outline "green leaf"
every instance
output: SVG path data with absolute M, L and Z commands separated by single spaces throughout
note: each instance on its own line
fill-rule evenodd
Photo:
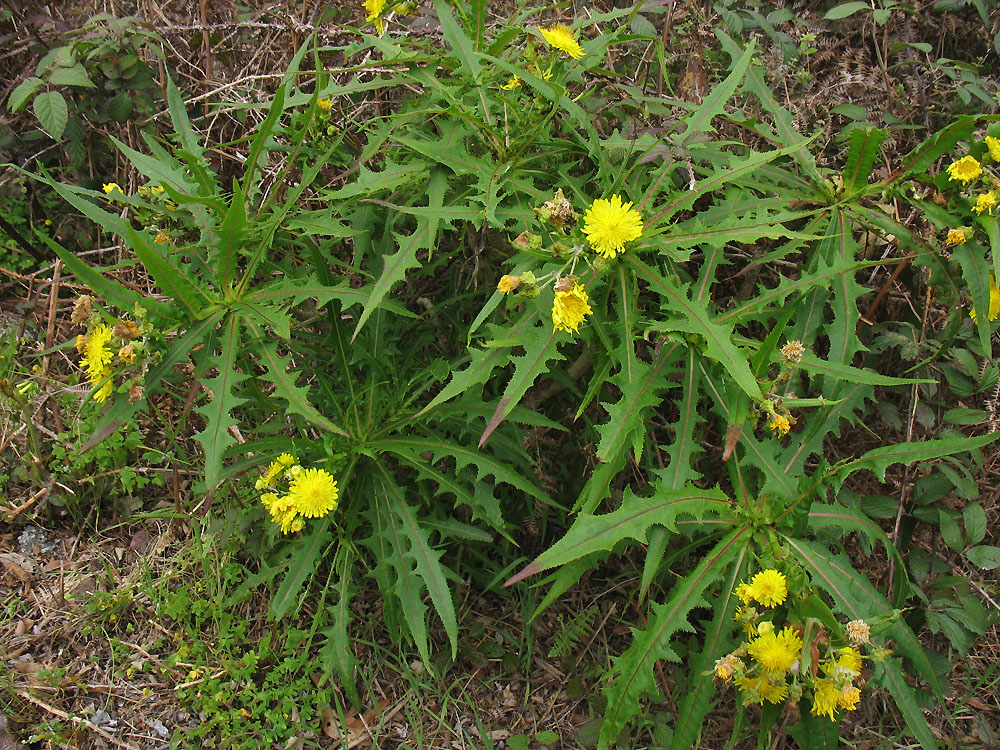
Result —
M 332 300 L 340 301 L 344 309 L 361 304 L 370 298 L 372 286 L 355 289 L 350 287 L 347 281 L 335 286 L 328 286 L 318 281 L 312 276 L 295 279 L 284 275 L 279 280 L 267 286 L 256 288 L 240 299 L 242 303 L 260 303 L 272 305 L 282 303 L 297 305 L 308 299 L 314 299 L 320 307 Z M 417 317 L 399 303 L 391 300 L 384 300 L 380 309 L 402 316 L 412 318 Z
M 323 550 L 330 541 L 331 534 L 329 530 L 332 515 L 309 522 L 308 532 L 294 542 L 286 563 L 288 570 L 270 604 L 269 613 L 273 620 L 278 621 L 292 608 L 300 594 L 302 587 L 315 571 Z
M 829 381 L 838 380 L 863 385 L 874 385 L 886 386 L 909 385 L 917 383 L 937 383 L 934 379 L 918 378 L 898 378 L 879 374 L 870 370 L 857 368 L 840 362 L 822 360 L 810 350 L 806 350 L 798 367 L 811 374 L 825 376 Z M 776 356 L 773 361 L 780 361 Z
M 816 251 L 824 256 L 831 269 L 842 271 L 830 277 L 830 285 L 834 296 L 831 304 L 834 319 L 824 327 L 830 342 L 828 360 L 849 365 L 857 351 L 863 349 L 856 332 L 860 316 L 856 301 L 866 290 L 856 282 L 857 267 L 854 262 L 860 246 L 853 238 L 854 232 L 843 210 L 835 209 L 832 214 L 826 237 L 816 246 Z M 830 398 L 836 398 L 838 394 L 830 393 Z
M 173 128 L 180 147 L 182 157 L 186 155 L 193 168 L 194 176 L 201 185 L 203 195 L 215 195 L 219 193 L 214 177 L 204 156 L 204 150 L 200 141 L 190 122 L 184 100 L 172 78 L 168 74 L 167 79 L 167 102 Z
M 471 388 L 486 381 L 496 368 L 507 365 L 511 357 L 510 347 L 535 335 L 541 328 L 535 324 L 538 314 L 536 310 L 530 310 L 508 329 L 499 329 L 511 343 L 506 346 L 495 345 L 485 349 L 469 347 L 470 363 L 465 369 L 454 373 L 446 386 L 417 415 L 418 417 L 436 408 L 449 400 L 466 392 Z
M 754 94 L 760 102 L 762 109 L 770 115 L 774 122 L 774 140 L 787 149 L 803 138 L 795 128 L 795 120 L 789 112 L 779 104 L 767 83 L 767 73 L 761 65 L 752 65 L 747 72 L 743 90 Z M 788 153 L 805 174 L 809 185 L 823 184 L 823 177 L 816 164 L 815 158 L 808 149 L 796 148 Z M 720 29 L 714 31 L 728 51 L 739 46 Z M 763 133 L 762 123 L 757 123 Z
M 416 256 L 419 249 L 428 249 L 430 243 L 429 228 L 427 220 L 420 220 L 416 230 L 409 236 L 393 233 L 399 249 L 396 253 L 384 256 L 383 269 L 366 302 L 351 338 L 352 343 L 369 317 L 395 284 L 404 279 L 407 271 L 412 268 L 421 265 Z
M 864 535 L 872 542 L 878 542 L 882 544 L 888 556 L 895 560 L 894 590 L 897 599 L 905 598 L 909 591 L 909 583 L 906 578 L 906 569 L 903 559 L 893 543 L 881 528 L 869 518 L 859 515 L 852 510 L 836 504 L 826 505 L 815 501 L 808 512 L 809 525 L 814 529 L 822 529 L 831 528 L 857 532 Z
M 977 502 L 970 502 L 963 510 L 963 518 L 966 537 L 970 545 L 976 545 L 984 539 L 987 531 L 987 515 L 981 504 Z
M 674 194 L 672 201 L 666 203 L 655 216 L 650 219 L 649 225 L 668 221 L 673 215 L 682 210 L 691 208 L 697 198 L 720 189 L 729 184 L 745 178 L 759 168 L 782 156 L 804 150 L 810 139 L 804 139 L 786 148 L 760 153 L 751 152 L 746 158 L 734 159 L 732 165 L 714 171 L 696 183 L 692 189 L 679 191 Z
M 435 0 L 435 10 L 442 28 L 443 36 L 475 83 L 479 83 L 482 73 L 481 57 L 474 49 L 473 42 L 468 37 L 456 21 L 447 3 L 443 0 Z
M 534 383 L 538 376 L 549 371 L 550 364 L 554 361 L 565 359 L 556 346 L 559 339 L 557 332 L 549 331 L 544 323 L 529 330 L 523 342 L 524 356 L 511 356 L 510 361 L 514 363 L 515 368 L 495 410 L 479 440 L 478 447 L 482 448 L 487 439 L 518 404 L 528 389 Z
M 693 483 L 702 477 L 694 468 L 693 463 L 695 455 L 703 452 L 695 430 L 705 421 L 698 412 L 701 396 L 701 374 L 698 356 L 693 349 L 687 349 L 679 401 L 675 401 L 678 412 L 678 420 L 670 427 L 673 431 L 673 440 L 663 448 L 669 459 L 667 468 L 652 472 L 662 487 L 676 490 Z M 668 532 L 663 526 L 655 526 L 650 531 L 639 591 L 640 600 L 644 600 L 663 559 L 668 539 Z
M 826 716 L 812 716 L 809 698 L 803 697 L 799 703 L 799 721 L 787 728 L 788 733 L 797 740 L 800 750 L 836 750 L 840 745 L 841 716 L 837 721 L 832 721 Z
M 426 607 L 423 602 L 424 594 L 428 595 L 433 603 L 451 643 L 453 660 L 457 652 L 457 620 L 451 593 L 448 587 L 446 569 L 440 562 L 443 551 L 431 548 L 428 530 L 423 528 L 415 512 L 407 503 L 403 491 L 380 462 L 376 467 L 376 510 L 381 526 L 379 532 L 387 542 L 391 553 L 389 557 L 378 562 L 379 567 L 390 566 L 394 573 L 394 592 L 400 603 L 411 635 L 425 665 L 430 669 L 431 665 L 426 619 Z
M 687 147 L 698 134 L 715 131 L 711 124 L 712 119 L 725 111 L 725 104 L 731 98 L 742 81 L 755 51 L 755 42 L 752 38 L 744 52 L 734 64 L 730 73 L 725 80 L 718 84 L 714 85 L 710 93 L 705 97 L 700 105 L 683 120 L 686 127 L 683 133 L 676 141 L 678 146 Z
M 248 222 L 246 208 L 246 197 L 239 183 L 234 181 L 233 192 L 229 207 L 218 231 L 217 258 L 217 270 L 221 290 L 229 290 L 235 275 L 235 265 L 246 231 Z
M 969 548 L 966 552 L 965 555 L 969 562 L 981 569 L 986 570 L 992 570 L 1000 567 L 1000 547 L 987 545 L 981 545 Z
M 738 550 L 727 580 L 723 582 L 720 591 L 721 596 L 714 608 L 714 614 L 704 633 L 702 651 L 692 656 L 689 662 L 686 690 L 678 708 L 671 745 L 672 750 L 688 750 L 696 744 L 705 718 L 713 708 L 712 699 L 717 693 L 713 669 L 715 660 L 732 650 L 737 645 L 733 637 L 735 611 L 739 604 L 738 598 L 730 594 L 746 574 L 749 546 L 745 544 Z
M 840 4 L 828 11 L 824 16 L 824 20 L 839 20 L 864 10 L 871 10 L 872 6 L 868 2 L 855 1 Z
M 178 305 L 183 306 L 191 319 L 197 319 L 203 316 L 205 309 L 215 301 L 181 272 L 182 266 L 161 254 L 154 244 L 148 241 L 146 237 L 135 230 L 131 225 L 126 225 L 127 237 L 133 250 L 145 269 L 165 293 Z
M 913 689 L 906 680 L 903 674 L 899 659 L 890 657 L 882 664 L 876 663 L 873 683 L 881 685 L 889 689 L 909 728 L 924 750 L 937 750 L 938 744 L 916 699 Z
M 47 235 L 39 233 L 37 236 L 50 247 L 78 279 L 110 303 L 123 310 L 132 310 L 138 304 L 150 312 L 167 320 L 178 320 L 178 310 L 174 307 L 148 296 L 140 294 L 120 284 L 106 269 L 91 267 L 74 254 L 64 248 Z
M 448 456 L 456 460 L 456 472 L 466 466 L 472 465 L 476 468 L 477 481 L 492 475 L 496 482 L 503 482 L 547 504 L 560 507 L 540 489 L 526 479 L 517 471 L 507 464 L 486 453 L 441 438 L 431 437 L 395 437 L 374 441 L 368 445 L 371 449 L 379 452 L 387 450 L 397 453 L 416 451 L 418 454 L 427 451 L 431 451 L 435 463 L 444 456 Z
M 126 91 L 121 91 L 109 101 L 107 106 L 108 114 L 113 120 L 120 123 L 124 123 L 128 120 L 132 113 L 133 107 L 133 99 Z
M 355 670 L 358 664 L 353 648 L 354 639 L 349 632 L 349 626 L 354 617 L 349 604 L 357 589 L 354 585 L 354 548 L 349 544 L 339 544 L 332 566 L 336 577 L 332 584 L 327 588 L 336 598 L 336 602 L 326 608 L 331 626 L 321 630 L 326 639 L 318 657 L 324 666 L 325 673 L 329 675 L 332 667 L 336 669 L 341 685 L 354 706 L 361 711 L 362 704 L 355 681 Z
M 33 101 L 33 110 L 43 129 L 55 140 L 60 141 L 68 121 L 68 106 L 62 94 L 54 91 L 39 93 Z
M 962 272 L 963 279 L 971 296 L 974 309 L 986 311 L 990 310 L 990 265 L 983 253 L 982 248 L 972 246 L 968 244 L 961 244 L 952 248 L 952 257 L 958 262 Z M 991 329 L 988 315 L 977 315 L 976 324 L 980 345 L 984 352 L 992 352 L 990 343 Z
M 888 135 L 888 131 L 875 128 L 859 128 L 852 129 L 849 149 L 843 176 L 843 191 L 845 196 L 850 196 L 866 187 L 875 161 L 879 153 L 879 149 L 882 143 Z
M 264 155 L 273 134 L 274 129 L 284 111 L 284 101 L 286 94 L 285 86 L 280 86 L 276 92 L 273 98 L 267 115 L 257 131 L 251 143 L 250 151 L 245 162 L 245 170 L 241 186 L 243 195 L 250 199 L 256 196 L 258 171 L 264 168 Z
M 907 442 L 870 450 L 859 458 L 840 463 L 830 470 L 836 475 L 839 482 L 843 481 L 848 475 L 860 469 L 868 469 L 874 472 L 880 481 L 885 481 L 885 473 L 888 466 L 898 463 L 908 465 L 918 461 L 925 461 L 947 455 L 973 450 L 989 444 L 1000 438 L 1000 432 L 978 436 L 916 442 Z
M 972 134 L 982 118 L 975 116 L 960 116 L 952 123 L 939 130 L 910 152 L 903 160 L 900 167 L 887 178 L 887 182 L 903 179 L 909 176 L 924 172 L 928 169 L 942 156 L 950 154 L 956 151 L 956 147 L 959 142 L 971 140 Z
M 607 699 L 604 722 L 601 729 L 598 750 L 607 750 L 632 718 L 640 714 L 639 700 L 643 694 L 655 692 L 654 670 L 656 662 L 662 659 L 675 662 L 681 661 L 669 642 L 677 632 L 695 632 L 688 618 L 692 610 L 698 607 L 712 608 L 706 596 L 714 584 L 723 577 L 734 562 L 743 558 L 750 533 L 745 527 L 727 534 L 690 574 L 673 585 L 669 600 L 664 604 L 652 604 L 652 614 L 643 630 L 633 630 L 633 642 L 622 656 L 614 660 L 610 673 L 611 681 L 605 692 Z
M 45 83 L 42 79 L 35 77 L 29 77 L 18 85 L 11 93 L 8 100 L 8 109 L 12 112 L 17 112 L 24 108 L 27 102 Z
M 665 310 L 678 314 L 677 318 L 655 324 L 649 329 L 665 331 L 682 331 L 700 335 L 705 342 L 704 355 L 721 364 L 740 387 L 756 402 L 763 398 L 759 386 L 750 369 L 747 359 L 732 342 L 732 327 L 722 325 L 710 318 L 707 308 L 708 300 L 693 301 L 688 299 L 686 287 L 678 287 L 658 274 L 633 255 L 627 255 L 626 259 L 649 283 L 651 288 L 663 297 Z
M 97 88 L 93 82 L 82 64 L 78 63 L 70 67 L 56 68 L 48 78 L 49 84 L 61 85 L 78 86 L 88 88 Z
M 595 458 L 602 462 L 613 460 L 631 444 L 636 462 L 641 459 L 643 445 L 646 435 L 650 408 L 660 404 L 662 392 L 671 386 L 665 376 L 673 359 L 673 347 L 664 346 L 651 366 L 639 360 L 634 361 L 631 382 L 622 369 L 610 381 L 621 390 L 621 397 L 616 404 L 602 403 L 609 416 L 608 422 L 596 427 L 600 437 Z
M 621 540 L 630 539 L 645 544 L 648 530 L 653 524 L 659 524 L 674 532 L 676 519 L 682 512 L 701 519 L 708 510 L 717 511 L 728 507 L 728 498 L 720 489 L 702 490 L 692 487 L 668 489 L 657 484 L 651 497 L 637 497 L 630 488 L 626 490 L 621 506 L 613 512 L 598 516 L 580 512 L 570 528 L 561 539 L 504 584 L 508 586 L 549 568 L 565 564 L 597 551 L 611 551 Z
M 238 420 L 231 415 L 232 410 L 247 400 L 234 394 L 235 387 L 249 376 L 236 370 L 236 360 L 241 351 L 239 343 L 242 320 L 239 314 L 230 314 L 222 329 L 219 354 L 209 353 L 208 361 L 219 370 L 217 376 L 203 381 L 203 385 L 212 394 L 209 403 L 195 408 L 205 418 L 205 428 L 194 437 L 202 444 L 205 457 L 205 479 L 207 492 L 215 492 L 221 480 L 222 460 L 226 448 L 236 440 L 229 430 L 238 424 Z
M 255 349 L 266 370 L 262 377 L 275 386 L 275 395 L 286 402 L 286 413 L 297 414 L 313 425 L 332 433 L 347 437 L 346 431 L 332 422 L 315 407 L 308 399 L 309 387 L 296 385 L 298 372 L 289 373 L 288 369 L 291 365 L 291 355 L 283 357 L 278 353 L 278 341 L 268 341 L 261 330 L 255 326 L 250 327 L 256 337 Z

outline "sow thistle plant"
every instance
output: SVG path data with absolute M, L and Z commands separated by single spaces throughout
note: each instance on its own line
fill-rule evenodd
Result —
M 610 748 L 657 691 L 656 664 L 690 654 L 671 745 L 688 750 L 716 700 L 716 662 L 760 714 L 761 740 L 782 717 L 773 699 L 806 701 L 791 732 L 821 738 L 863 690 L 889 689 L 921 746 L 936 746 L 902 662 L 940 696 L 939 676 L 901 612 L 912 592 L 892 541 L 841 488 L 862 468 L 884 480 L 887 467 L 978 448 L 995 436 L 885 445 L 831 464 L 826 445 L 863 417 L 876 389 L 915 383 L 864 367 L 858 272 L 880 262 L 861 260 L 860 231 L 881 230 L 920 250 L 927 265 L 943 262 L 876 205 L 905 179 L 922 176 L 978 126 L 973 117 L 922 145 L 882 183 L 869 183 L 884 132 L 855 129 L 842 174 L 822 169 L 768 88 L 753 53 L 719 33 L 732 62 L 730 73 L 699 105 L 683 105 L 671 132 L 624 135 L 601 121 L 636 121 L 650 101 L 593 84 L 606 48 L 629 40 L 613 23 L 632 12 L 622 8 L 578 27 L 538 26 L 533 9 L 522 9 L 495 38 L 486 26 L 485 5 L 434 1 L 445 49 L 382 26 L 402 5 L 372 1 L 364 6 L 377 31 L 340 50 L 364 77 L 300 76 L 301 48 L 262 116 L 239 179 L 221 185 L 175 86 L 167 84 L 174 145 L 147 136 L 145 152 L 116 144 L 149 185 L 149 195 L 87 189 L 46 179 L 69 203 L 131 248 L 159 290 L 148 300 L 49 239 L 69 269 L 119 310 L 141 303 L 166 344 L 143 378 L 147 396 L 177 377 L 175 366 L 189 362 L 206 395 L 199 404 L 206 493 L 221 493 L 244 476 L 254 477 L 256 514 L 233 511 L 264 563 L 258 582 L 280 577 L 271 605 L 276 620 L 294 609 L 322 559 L 328 572 L 324 661 L 357 704 L 350 607 L 364 575 L 378 584 L 389 631 L 411 641 L 428 669 L 434 666 L 429 618 L 441 622 L 453 659 L 458 652 L 459 621 L 452 584 L 466 574 L 502 578 L 491 549 L 536 502 L 568 518 L 565 536 L 519 571 L 509 584 L 549 571 L 542 608 L 613 554 L 637 546 L 642 565 L 636 596 L 648 612 L 604 680 L 607 709 L 598 745 Z M 524 425 L 568 430 L 596 447 L 557 500 L 538 487 L 521 441 Z M 892 592 L 880 593 L 843 553 L 845 531 L 880 545 L 896 564 Z M 531 387 L 551 373 L 567 381 L 579 369 L 575 420 L 563 419 L 565 402 L 523 405 Z M 329 112 L 355 109 L 362 93 L 385 92 L 396 108 L 330 132 Z M 144 406 L 122 394 L 108 399 L 94 441 Z M 712 120 L 724 113 L 752 131 L 764 151 L 718 139 Z M 740 250 L 762 248 L 760 281 L 735 290 L 733 268 L 750 269 Z M 86 368 L 100 375 L 114 343 L 101 329 Z M 871 623 L 871 649 L 847 644 L 844 621 Z M 725 106 L 736 95 L 752 100 L 768 116 L 742 120 Z M 327 164 L 357 164 L 343 180 L 322 181 Z M 366 502 L 337 504 L 341 486 Z M 557 373 L 569 355 L 590 365 Z M 986 275 L 973 303 L 987 309 Z M 773 572 L 790 576 L 785 592 Z M 237 445 L 235 427 L 250 437 Z

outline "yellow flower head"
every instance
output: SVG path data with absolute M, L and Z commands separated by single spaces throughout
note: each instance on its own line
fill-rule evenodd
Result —
M 280 465 L 287 468 L 297 463 L 297 459 L 291 454 L 287 453 L 282 453 L 277 457 L 276 462 Z
M 159 231 L 154 239 L 154 244 L 166 244 L 170 242 L 171 238 L 168 232 L 163 231 Z
M 988 320 L 995 320 L 1000 314 L 1000 288 L 997 287 L 996 281 L 992 274 L 990 276 L 990 292 L 989 303 Z M 970 312 L 970 317 L 973 321 L 977 321 L 977 311 L 973 308 Z
M 836 663 L 837 668 L 851 674 L 853 678 L 860 674 L 862 666 L 862 659 L 860 654 L 856 648 L 850 647 L 844 647 L 839 650 L 840 655 Z
M 577 59 L 581 58 L 584 54 L 584 50 L 576 40 L 574 32 L 569 28 L 561 24 L 556 24 L 547 29 L 539 28 L 539 32 L 549 46 L 560 51 L 564 52 L 572 58 Z
M 991 191 L 978 195 L 972 209 L 976 213 L 981 215 L 984 212 L 991 214 L 993 209 L 997 206 L 998 201 L 996 195 Z
M 779 681 L 774 680 L 766 673 L 762 673 L 757 677 L 745 677 L 740 679 L 737 684 L 744 693 L 744 703 L 762 703 L 764 699 L 773 704 L 777 704 L 783 701 L 787 695 L 788 688 L 783 679 Z
M 331 99 L 327 98 L 322 98 L 317 100 L 317 107 L 321 112 L 325 113 L 329 113 L 332 109 L 333 103 Z
M 624 252 L 625 244 L 642 236 L 643 224 L 640 214 L 632 208 L 632 202 L 623 203 L 620 195 L 616 194 L 609 200 L 597 199 L 584 215 L 584 231 L 591 246 L 600 254 L 608 259 L 614 259 L 618 253 Z
M 81 366 L 87 370 L 91 381 L 95 383 L 104 377 L 99 376 L 111 362 L 113 355 L 108 345 L 112 337 L 112 330 L 106 325 L 102 324 L 96 327 L 92 333 L 86 338 L 83 349 L 84 355 L 81 361 Z
M 737 667 L 741 665 L 740 659 L 733 652 L 715 661 L 715 676 L 727 683 L 731 681 L 736 672 Z
M 315 518 L 324 516 L 331 512 L 337 507 L 339 494 L 337 483 L 329 473 L 322 469 L 313 468 L 302 471 L 291 482 L 289 496 L 300 514 L 308 518 Z
M 791 426 L 788 418 L 782 415 L 774 414 L 770 418 L 767 424 L 768 428 L 772 430 L 776 435 L 781 436 L 788 434 Z
M 957 180 L 966 184 L 979 177 L 983 171 L 980 162 L 970 155 L 968 155 L 948 165 L 947 170 L 950 182 Z
M 840 701 L 842 693 L 841 690 L 834 681 L 827 679 L 819 679 L 814 684 L 814 702 L 811 711 L 812 715 L 817 716 L 821 716 L 825 715 L 835 722 L 836 719 L 835 713 Z
M 556 290 L 552 313 L 554 331 L 578 332 L 579 325 L 584 321 L 585 317 L 593 312 L 589 304 L 589 298 L 582 284 L 575 282 L 570 289 L 562 291 Z
M 133 344 L 129 343 L 121 347 L 118 352 L 118 359 L 127 364 L 133 364 L 135 361 L 135 353 Z
M 963 244 L 967 241 L 967 237 L 963 229 L 950 229 L 947 234 L 946 241 L 946 245 L 951 246 L 955 246 Z
M 298 529 L 293 528 L 298 517 L 298 510 L 290 494 L 280 497 L 272 493 L 265 493 L 261 498 L 262 503 L 268 511 L 273 521 L 278 524 L 283 534 L 287 534 L 290 531 L 302 529 L 301 523 Z
M 803 643 L 797 632 L 792 628 L 786 627 L 779 633 L 773 632 L 763 633 L 757 638 L 751 641 L 747 649 L 748 653 L 761 667 L 764 672 L 779 675 L 784 675 L 800 657 Z
M 754 600 L 750 585 L 742 581 L 736 588 L 735 593 L 745 605 L 748 604 Z
M 755 600 L 767 608 L 782 604 L 787 596 L 787 584 L 785 576 L 777 570 L 769 569 L 757 573 L 753 578 L 750 585 L 750 590 Z
M 91 378 L 92 385 L 96 386 L 99 382 L 103 384 L 93 395 L 95 401 L 99 403 L 104 403 L 111 394 L 113 389 L 112 372 L 111 367 L 105 367 L 97 376 Z
M 123 194 L 123 192 L 118 184 L 113 182 L 103 184 L 102 189 L 105 194 L 109 194 L 113 191 L 116 190 Z
M 510 91 L 521 86 L 522 82 L 518 75 L 514 75 L 509 78 L 507 82 L 501 86 L 502 89 Z
M 508 294 L 516 290 L 520 285 L 521 281 L 520 277 L 517 276 L 503 275 L 497 285 L 497 290 L 504 294 Z
M 379 35 L 383 34 L 385 30 L 385 24 L 383 14 L 386 4 L 386 0 L 364 0 L 363 5 L 367 13 L 366 22 L 374 24 Z
M 750 637 L 756 637 L 758 633 L 756 623 L 758 615 L 757 611 L 754 607 L 746 606 L 737 607 L 734 616 L 734 620 L 742 625 L 744 632 Z
M 855 710 L 860 699 L 860 691 L 857 687 L 849 686 L 844 686 L 841 691 L 838 701 L 838 706 L 849 711 Z
M 989 152 L 991 159 L 996 162 L 1000 162 L 1000 139 L 992 136 L 986 136 L 984 140 Z
M 265 489 L 273 486 L 275 480 L 285 467 L 277 460 L 271 462 L 266 470 L 263 474 L 257 481 L 255 485 L 255 489 Z

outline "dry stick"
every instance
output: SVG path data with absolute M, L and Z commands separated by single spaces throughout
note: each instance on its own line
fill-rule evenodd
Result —
M 901 482 L 900 495 L 894 527 L 890 537 L 894 548 L 897 544 L 903 513 L 908 501 L 908 495 L 910 466 L 908 463 L 904 469 L 903 477 Z M 914 382 L 911 386 L 911 404 L 907 421 L 906 442 L 912 442 L 914 424 L 919 400 L 919 384 Z M 929 287 L 926 295 L 924 313 L 921 326 L 920 341 L 924 339 L 931 300 L 932 288 Z M 889 578 L 888 582 L 889 600 L 892 600 L 895 560 L 891 554 L 889 560 Z
M 15 692 L 21 697 L 38 706 L 44 710 L 60 718 L 86 727 L 96 732 L 104 738 L 119 747 L 129 750 L 141 750 L 136 745 L 120 740 L 112 734 L 90 721 L 81 717 L 71 715 L 45 703 L 36 698 L 26 691 L 18 690 Z
M 48 350 L 52 348 L 52 341 L 54 336 L 55 322 L 59 291 L 62 261 L 57 259 L 54 265 L 51 281 L 48 314 L 45 343 L 45 349 Z M 47 374 L 50 355 L 46 354 L 42 359 L 41 368 L 41 373 L 44 378 Z
M 902 272 L 910 263 L 916 254 L 911 252 L 900 260 L 890 277 L 881 288 L 865 314 L 858 323 L 856 328 L 856 332 L 860 331 L 862 322 L 870 323 L 871 317 Z M 922 326 L 922 332 L 926 324 L 926 310 Z

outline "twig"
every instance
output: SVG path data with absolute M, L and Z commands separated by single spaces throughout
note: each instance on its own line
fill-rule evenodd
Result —
M 54 335 L 60 283 L 62 261 L 58 258 L 54 265 L 50 285 L 48 313 L 45 341 L 45 351 L 51 350 Z M 47 377 L 48 366 L 51 355 L 47 354 L 42 358 L 41 367 L 41 373 L 43 377 Z
M 36 705 L 46 711 L 60 718 L 86 727 L 94 731 L 107 740 L 117 746 L 129 750 L 141 750 L 137 746 L 119 739 L 106 730 L 88 720 L 81 717 L 69 714 L 60 710 L 41 701 L 25 691 L 17 690 L 17 694 L 21 697 Z

